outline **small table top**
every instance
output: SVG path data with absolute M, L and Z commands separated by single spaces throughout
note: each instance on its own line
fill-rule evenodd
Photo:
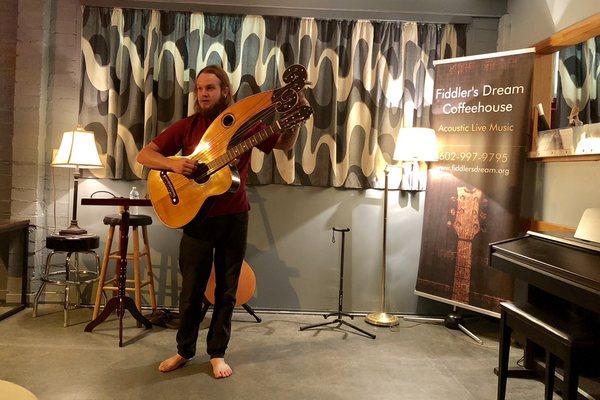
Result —
M 90 205 L 113 206 L 152 206 L 151 200 L 147 199 L 133 199 L 121 197 L 117 197 L 113 198 L 81 198 L 81 205 Z
M 24 228 L 28 226 L 30 222 L 30 220 L 0 220 L 0 233 L 3 233 L 20 229 Z

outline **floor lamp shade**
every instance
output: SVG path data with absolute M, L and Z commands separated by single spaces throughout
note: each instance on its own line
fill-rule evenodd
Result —
M 402 178 L 400 190 L 419 191 L 425 190 L 427 178 L 427 168 L 425 162 L 434 161 L 438 161 L 438 149 L 436 135 L 434 129 L 426 128 L 413 127 L 409 128 L 401 128 L 396 139 L 396 145 L 393 159 L 397 161 L 402 161 Z
M 81 168 L 91 169 L 92 168 L 102 168 L 103 166 L 98 153 L 93 132 L 84 130 L 80 125 L 75 130 L 64 132 L 59 149 L 51 163 L 53 167 L 75 168 L 74 177 L 73 204 L 72 219 L 69 227 L 60 231 L 61 235 L 85 234 L 87 231 L 79 227 L 77 221 L 78 180 L 81 176 Z

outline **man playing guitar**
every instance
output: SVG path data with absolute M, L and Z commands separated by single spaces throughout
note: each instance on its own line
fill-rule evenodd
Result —
M 239 275 L 246 248 L 249 204 L 246 191 L 246 183 L 250 159 L 250 151 L 239 156 L 236 166 L 240 176 L 240 187 L 235 193 L 226 193 L 213 197 L 208 211 L 203 209 L 191 222 L 184 226 L 180 244 L 179 263 L 182 280 L 179 304 L 181 325 L 177 333 L 177 353 L 159 364 L 159 372 L 169 372 L 181 367 L 195 355 L 199 326 L 201 322 L 203 297 L 214 259 L 216 282 L 214 311 L 207 337 L 207 350 L 215 379 L 229 377 L 233 372 L 223 358 L 230 338 L 232 317 Z M 196 78 L 196 100 L 195 107 L 196 113 L 175 123 L 166 129 L 140 151 L 137 161 L 148 168 L 171 171 L 189 177 L 193 177 L 197 167 L 196 161 L 186 158 L 167 158 L 181 151 L 183 156 L 192 154 L 203 135 L 213 120 L 233 102 L 231 85 L 226 72 L 219 66 L 212 65 L 201 69 Z M 295 145 L 300 128 L 293 128 L 288 131 L 275 134 L 256 146 L 267 154 L 274 149 L 289 150 Z M 298 99 L 301 104 L 308 104 L 301 94 Z M 261 129 L 260 123 L 255 129 Z

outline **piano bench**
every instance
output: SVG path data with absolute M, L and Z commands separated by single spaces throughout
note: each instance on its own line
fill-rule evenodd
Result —
M 580 367 L 584 360 L 588 360 L 590 354 L 597 350 L 600 344 L 596 329 L 585 321 L 574 316 L 570 317 L 556 315 L 529 304 L 518 305 L 504 301 L 501 305 L 501 321 L 499 355 L 498 384 L 497 400 L 504 400 L 505 396 L 508 371 L 508 362 L 512 331 L 525 336 L 526 340 L 534 343 L 543 348 L 546 354 L 545 399 L 552 399 L 553 393 L 556 362 L 559 358 L 563 363 L 563 382 L 562 399 L 567 400 L 577 400 L 577 395 Z

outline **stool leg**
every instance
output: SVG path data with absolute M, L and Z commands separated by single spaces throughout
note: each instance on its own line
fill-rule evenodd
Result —
M 95 301 L 92 320 L 94 320 L 98 317 L 101 299 L 105 282 L 109 261 L 109 257 L 111 250 L 115 227 L 110 225 L 108 234 L 104 251 L 102 263 L 100 269 L 98 284 Z
M 553 396 L 554 388 L 555 373 L 556 361 L 556 357 L 550 352 L 546 350 L 546 359 L 545 382 L 545 395 L 544 400 L 552 400 Z
M 32 315 L 33 317 L 37 317 L 38 305 L 39 299 L 41 296 L 46 285 L 46 282 L 42 280 L 41 284 L 36 293 L 34 299 L 33 309 L 33 313 Z M 55 252 L 51 251 L 48 255 L 47 257 L 45 266 L 43 276 L 47 276 L 49 272 L 50 264 L 50 263 L 52 256 Z
M 74 281 L 79 283 L 80 278 L 80 253 L 78 252 L 73 254 L 75 254 L 74 265 L 75 263 L 75 277 Z M 78 308 L 80 304 L 82 297 L 83 297 L 80 286 L 81 285 L 77 284 L 75 285 L 77 297 L 75 303 L 75 308 Z
M 141 275 L 140 271 L 139 240 L 138 228 L 136 225 L 133 229 L 133 256 L 134 276 L 135 300 L 136 308 L 141 312 Z M 137 326 L 141 328 L 141 322 L 137 321 Z
M 151 305 L 153 312 L 156 311 L 157 307 L 154 284 L 154 278 L 150 253 L 149 240 L 148 241 L 147 227 L 143 225 L 142 231 L 144 246 L 145 259 L 147 276 L 149 281 L 149 289 L 150 299 Z
M 577 400 L 578 382 L 579 378 L 578 374 L 577 367 L 572 361 L 570 354 L 564 361 L 564 370 L 563 374 L 564 378 L 563 383 L 563 392 L 562 394 L 563 400 Z
M 72 254 L 70 251 L 67 255 L 65 263 L 65 277 L 64 302 L 63 312 L 64 316 L 64 322 L 63 326 L 66 327 L 68 326 L 68 317 L 69 295 L 69 286 L 68 282 L 70 279 L 69 269 L 70 267 L 70 259 Z
M 501 329 L 500 334 L 499 355 L 498 378 L 497 400 L 505 400 L 508 370 L 508 366 L 510 347 L 511 333 L 511 329 L 508 325 L 506 319 L 506 314 L 502 312 L 501 319 Z

